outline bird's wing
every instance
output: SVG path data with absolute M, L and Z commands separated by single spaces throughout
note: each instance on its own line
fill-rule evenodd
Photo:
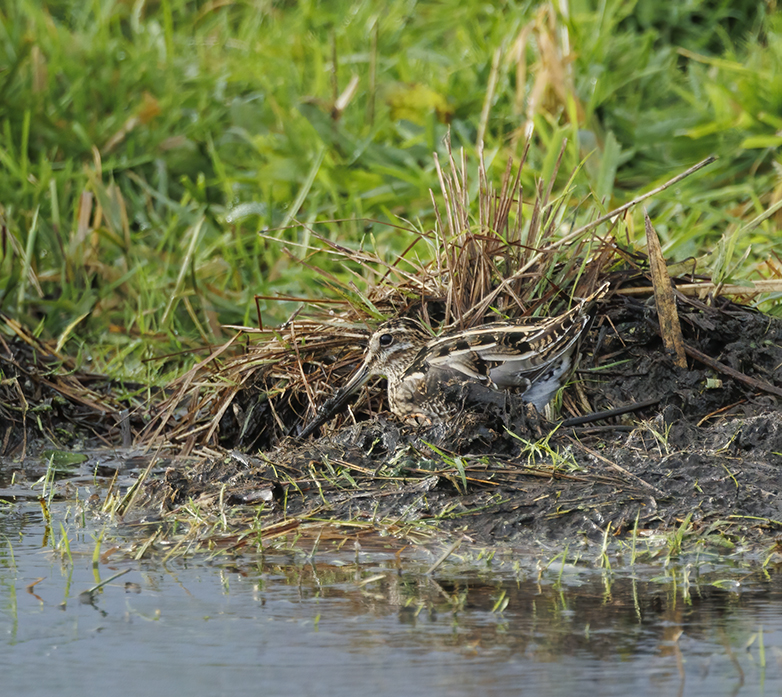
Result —
M 436 367 L 450 367 L 479 382 L 493 383 L 500 387 L 523 386 L 529 385 L 550 365 L 573 348 L 588 321 L 586 316 L 569 313 L 560 317 L 522 324 L 505 322 L 494 323 L 453 335 L 447 335 L 430 342 L 416 357 L 407 372 L 425 372 L 427 366 Z
M 492 323 L 471 329 L 443 335 L 428 342 L 419 352 L 405 372 L 406 376 L 424 373 L 435 367 L 448 367 L 474 380 L 504 388 L 511 387 L 527 387 L 541 377 L 550 373 L 550 367 L 560 361 L 565 371 L 570 365 L 569 357 L 590 320 L 590 311 L 596 302 L 607 293 L 608 283 L 562 315 L 550 318 L 528 319 L 517 322 L 509 321 Z

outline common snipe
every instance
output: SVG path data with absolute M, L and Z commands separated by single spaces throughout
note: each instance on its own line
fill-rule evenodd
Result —
M 607 284 L 562 315 L 549 318 L 530 318 L 517 321 L 497 322 L 433 338 L 416 320 L 401 318 L 383 323 L 371 336 L 364 361 L 346 385 L 324 404 L 312 422 L 303 429 L 299 437 L 307 437 L 344 406 L 351 394 L 373 376 L 386 376 L 388 383 L 388 401 L 391 411 L 403 418 L 428 423 L 442 420 L 459 409 L 459 405 L 449 399 L 442 386 L 457 383 L 475 383 L 494 389 L 514 389 L 540 412 L 564 383 L 573 366 L 573 357 L 583 332 L 590 322 L 590 312 L 596 301 L 607 293 Z

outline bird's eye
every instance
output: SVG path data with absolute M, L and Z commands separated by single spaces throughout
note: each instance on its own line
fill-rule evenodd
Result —
M 386 333 L 380 336 L 378 341 L 381 347 L 388 347 L 393 343 L 394 339 L 391 334 Z

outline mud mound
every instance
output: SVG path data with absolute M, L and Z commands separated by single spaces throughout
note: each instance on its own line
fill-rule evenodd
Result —
M 565 390 L 563 401 L 571 420 L 552 424 L 511 394 L 495 403 L 473 405 L 448 424 L 426 428 L 410 426 L 382 413 L 305 444 L 290 437 L 274 450 L 256 457 L 234 452 L 206 459 L 187 472 L 173 471 L 150 487 L 148 500 L 168 510 L 189 499 L 228 502 L 251 511 L 262 503 L 271 519 L 326 517 L 336 520 L 370 520 L 379 524 L 431 521 L 484 542 L 519 541 L 529 537 L 559 539 L 622 533 L 637 524 L 641 530 L 670 529 L 688 519 L 704 532 L 728 542 L 748 534 L 760 538 L 782 525 L 779 500 L 782 435 L 778 393 L 782 380 L 782 325 L 780 321 L 730 303 L 714 309 L 692 300 L 680 310 L 687 347 L 708 357 L 709 365 L 691 359 L 687 369 L 677 368 L 663 350 L 648 304 L 626 299 L 615 301 L 591 328 L 577 379 Z M 629 411 L 573 426 L 573 418 L 587 412 L 620 409 Z

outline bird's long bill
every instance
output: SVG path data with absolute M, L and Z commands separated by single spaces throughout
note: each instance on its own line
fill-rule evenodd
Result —
M 345 386 L 335 394 L 332 398 L 325 402 L 313 420 L 304 428 L 298 437 L 303 438 L 308 436 L 325 423 L 346 404 L 353 392 L 365 384 L 371 376 L 369 365 L 369 361 L 366 359 L 356 372 Z

